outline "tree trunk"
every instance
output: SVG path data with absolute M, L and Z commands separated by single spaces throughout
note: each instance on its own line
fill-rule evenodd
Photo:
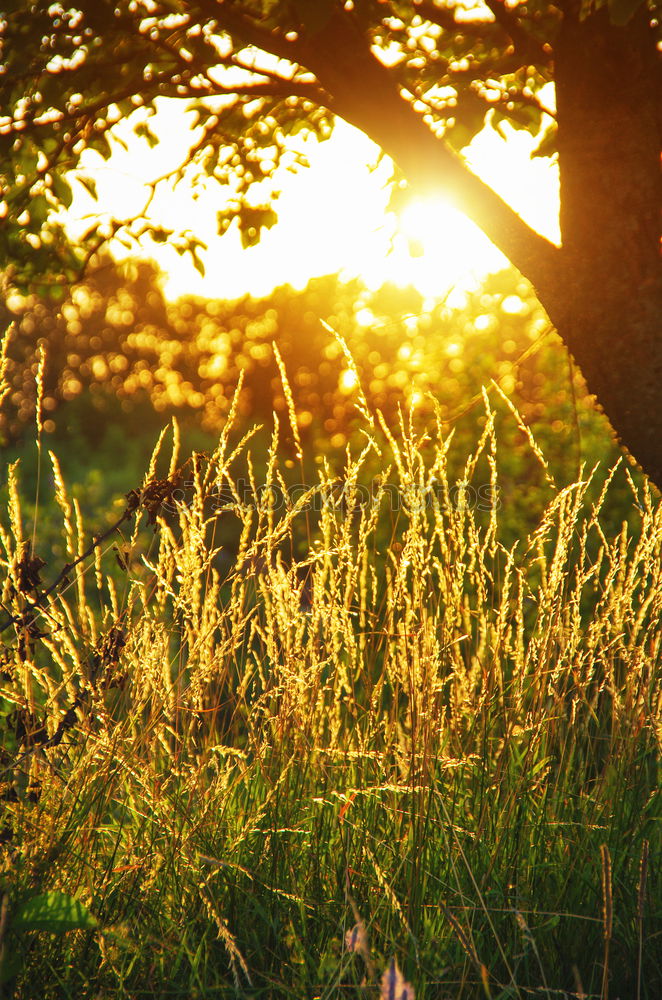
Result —
M 625 28 L 610 25 L 606 6 L 581 22 L 577 15 L 567 14 L 555 46 L 555 78 L 557 95 L 563 255 L 563 283 L 554 296 L 549 313 L 620 439 L 655 484 L 662 488 L 662 263 L 660 257 L 660 207 L 662 203 L 662 175 L 660 171 L 662 77 L 645 4 Z

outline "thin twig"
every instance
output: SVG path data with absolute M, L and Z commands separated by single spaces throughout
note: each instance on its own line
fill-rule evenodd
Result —
M 93 537 L 92 541 L 85 551 L 73 561 L 65 565 L 57 577 L 39 597 L 39 602 L 46 602 L 52 593 L 58 589 L 68 576 L 79 564 L 83 562 L 108 538 L 124 523 L 131 518 L 137 507 L 129 503 L 118 520 L 102 533 Z M 26 611 L 9 617 L 0 623 L 0 633 L 6 631 L 11 625 L 20 623 L 24 628 L 29 627 L 40 614 L 44 614 L 48 610 L 40 603 L 36 603 L 28 599 L 30 607 L 35 613 L 32 618 L 28 618 Z

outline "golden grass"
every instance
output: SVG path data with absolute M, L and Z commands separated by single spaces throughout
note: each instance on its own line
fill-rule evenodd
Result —
M 14 943 L 25 951 L 19 996 L 39 981 L 39 995 L 160 996 L 345 996 L 362 982 L 388 996 L 427 996 L 579 995 L 573 981 L 607 998 L 612 981 L 645 997 L 662 978 L 651 940 L 661 919 L 646 890 L 660 852 L 658 775 L 661 727 L 662 508 L 647 490 L 632 492 L 637 524 L 607 538 L 601 519 L 609 484 L 595 505 L 587 502 L 588 478 L 554 492 L 534 531 L 510 547 L 501 542 L 497 502 L 480 511 L 470 500 L 482 473 L 496 502 L 499 482 L 495 419 L 486 400 L 485 430 L 458 483 L 450 481 L 442 429 L 419 434 L 413 413 L 394 428 L 370 417 L 359 450 L 348 449 L 340 483 L 322 463 L 317 481 L 293 490 L 281 461 L 276 424 L 263 481 L 258 483 L 247 453 L 250 435 L 234 446 L 230 420 L 213 455 L 197 457 L 159 481 L 157 452 L 143 487 L 128 497 L 131 533 L 94 544 L 53 460 L 55 499 L 62 513 L 64 551 L 72 568 L 46 599 L 42 575 L 55 580 L 62 566 L 42 566 L 25 538 L 17 467 L 9 469 L 9 517 L 1 532 L 3 632 L 2 683 L 3 881 L 10 900 L 50 886 L 75 894 L 99 917 L 101 931 L 68 934 L 66 947 L 45 939 Z M 250 475 L 241 489 L 234 470 L 242 454 Z M 289 420 L 299 448 L 293 402 Z

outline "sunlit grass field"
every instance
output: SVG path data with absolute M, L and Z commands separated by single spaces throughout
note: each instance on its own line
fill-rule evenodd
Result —
M 9 469 L 8 511 L 2 525 L 1 804 L 2 878 L 0 990 L 3 996 L 58 998 L 216 997 L 353 998 L 656 998 L 662 995 L 661 795 L 662 507 L 648 489 L 631 482 L 632 518 L 618 530 L 604 526 L 611 478 L 602 470 L 550 491 L 530 530 L 506 541 L 498 439 L 488 396 L 482 434 L 470 455 L 457 456 L 440 423 L 418 427 L 415 410 L 387 423 L 358 390 L 361 431 L 333 468 L 324 458 L 312 482 L 283 365 L 286 412 L 259 473 L 251 458 L 252 436 L 238 411 L 239 389 L 214 453 L 179 461 L 176 423 L 161 439 L 144 480 L 128 495 L 116 525 L 84 523 L 39 429 L 42 507 L 49 489 L 60 511 L 62 562 L 41 563 L 39 506 L 22 494 L 20 465 Z M 546 477 L 546 459 L 529 434 L 531 454 Z

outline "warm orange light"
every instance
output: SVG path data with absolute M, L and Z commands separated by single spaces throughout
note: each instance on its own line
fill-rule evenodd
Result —
M 146 182 L 172 169 L 187 133 L 193 142 L 192 121 L 180 102 L 161 100 L 149 126 L 160 141 L 152 150 L 134 136 L 130 120 L 124 120 L 115 127 L 125 147 L 116 142 L 108 162 L 93 153 L 84 156 L 81 171 L 94 179 L 100 200 L 94 202 L 78 184 L 69 217 L 73 236 L 89 227 L 90 215 L 121 216 L 149 203 L 148 216 L 156 225 L 176 230 L 188 229 L 208 245 L 200 254 L 206 266 L 205 277 L 200 276 L 187 256 L 178 256 L 173 247 L 144 239 L 128 250 L 115 241 L 113 251 L 119 259 L 138 252 L 154 258 L 167 275 L 164 291 L 171 298 L 190 293 L 216 298 L 232 298 L 248 292 L 263 296 L 280 283 L 302 288 L 312 276 L 339 271 L 346 277 L 358 275 L 372 289 L 388 281 L 417 287 L 427 298 L 475 287 L 486 272 L 503 267 L 507 261 L 473 224 L 443 198 L 413 199 L 397 220 L 388 209 L 388 183 L 392 168 L 384 157 L 377 167 L 378 148 L 361 133 L 339 121 L 330 140 L 323 143 L 297 136 L 295 141 L 311 165 L 294 175 L 283 169 L 279 175 L 278 223 L 254 249 L 242 250 L 239 235 L 233 228 L 222 238 L 217 235 L 216 214 L 228 195 L 226 190 L 207 178 L 166 184 L 150 202 Z M 469 164 L 530 222 L 553 240 L 557 233 L 558 182 L 551 162 L 529 159 L 535 138 L 512 130 L 507 142 L 486 127 L 466 152 Z
M 507 266 L 507 260 L 468 219 L 455 209 L 450 201 L 442 197 L 414 198 L 401 214 L 399 222 L 400 233 L 408 243 L 409 251 L 418 260 L 414 267 L 417 285 L 427 296 L 458 284 L 464 287 L 472 274 L 477 278 L 486 273 Z

